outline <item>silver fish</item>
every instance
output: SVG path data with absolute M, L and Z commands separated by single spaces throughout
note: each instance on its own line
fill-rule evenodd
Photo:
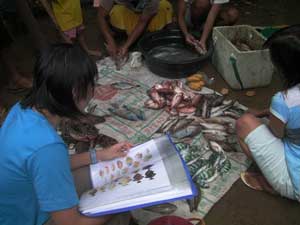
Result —
M 223 115 L 231 117 L 234 119 L 236 119 L 236 120 L 240 118 L 240 115 L 235 112 L 228 111 L 224 111 L 223 114 Z
M 111 84 L 111 86 L 117 89 L 122 90 L 126 90 L 138 87 L 140 87 L 139 85 L 130 83 L 128 82 L 122 81 L 118 81 L 120 82 L 115 82 Z
M 209 141 L 209 143 L 213 151 L 214 150 L 216 152 L 220 153 L 224 153 L 224 151 L 220 144 L 216 143 L 218 142 L 213 141 Z
M 200 125 L 201 126 L 205 129 L 212 130 L 216 130 L 225 131 L 226 129 L 227 128 L 223 125 L 215 123 L 199 123 Z
M 133 113 L 137 116 L 139 120 L 146 120 L 145 113 L 144 111 L 138 108 L 126 105 L 123 105 L 123 108 Z
M 174 124 L 178 122 L 179 118 L 178 117 L 174 117 L 174 118 L 168 120 L 164 123 L 163 124 L 159 129 L 158 132 L 162 133 L 166 133 Z
M 172 126 L 170 130 L 171 130 L 172 133 L 174 133 L 183 128 L 187 127 L 193 120 L 194 119 L 185 118 L 184 119 L 180 119 L 177 123 Z
M 211 101 L 211 106 L 214 107 L 220 106 L 223 102 L 225 98 L 225 96 L 221 95 L 217 95 L 213 101 Z
M 226 136 L 230 135 L 226 132 L 218 130 L 202 130 L 203 135 L 204 134 L 208 134 L 206 133 L 211 134 L 222 136 Z
M 172 138 L 173 137 L 177 139 L 180 139 L 188 137 L 192 137 L 198 134 L 202 130 L 200 129 L 202 128 L 193 126 L 189 126 L 172 134 Z
M 210 117 L 211 110 L 210 109 L 209 103 L 207 99 L 206 98 L 203 102 L 202 109 L 202 118 L 206 118 Z
M 233 107 L 231 106 L 235 103 L 231 100 L 227 100 L 229 101 L 223 101 L 223 104 L 222 105 L 217 107 L 213 107 L 211 110 L 211 113 L 212 115 L 218 112 L 219 111 L 225 111 L 231 107 Z M 215 116 L 210 116 L 213 117 Z
M 187 202 L 189 206 L 190 212 L 196 211 L 197 210 L 202 196 L 200 187 L 197 183 L 196 185 L 198 190 L 198 194 L 196 196 L 191 199 L 187 199 Z
M 235 124 L 236 120 L 230 117 L 226 116 L 221 116 L 217 117 L 212 117 L 204 119 L 206 122 L 211 123 L 216 123 L 224 125 L 227 124 Z
M 124 119 L 132 121 L 138 121 L 139 119 L 136 114 L 133 113 L 129 111 L 124 109 L 114 108 L 108 108 L 108 111 Z
M 215 141 L 217 142 L 222 141 L 226 141 L 227 139 L 227 137 L 226 136 L 222 136 L 209 133 L 205 133 L 207 134 L 204 134 L 205 139 L 209 141 Z
M 153 212 L 163 214 L 165 215 L 170 214 L 176 211 L 177 210 L 177 206 L 173 204 L 169 203 L 163 203 L 165 204 L 153 205 L 155 206 L 145 207 L 143 208 L 144 210 Z

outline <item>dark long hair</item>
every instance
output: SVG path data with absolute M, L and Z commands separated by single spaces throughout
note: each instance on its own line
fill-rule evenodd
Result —
M 287 89 L 296 85 L 300 82 L 300 24 L 290 26 L 282 29 L 276 32 L 265 42 L 264 46 L 269 48 L 272 61 L 274 65 L 283 75 L 285 79 L 285 85 Z
M 97 69 L 96 65 L 84 50 L 77 45 L 67 44 L 55 44 L 42 51 L 38 57 L 35 66 L 34 73 L 33 86 L 30 92 L 21 102 L 22 108 L 34 107 L 38 109 L 46 109 L 51 113 L 63 117 L 69 117 L 73 118 L 82 114 L 77 107 L 75 102 L 82 98 L 87 97 L 87 93 L 89 86 L 93 88 L 95 84 L 95 80 L 97 75 Z

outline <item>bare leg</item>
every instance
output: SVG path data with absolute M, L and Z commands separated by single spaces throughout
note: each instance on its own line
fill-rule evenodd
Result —
M 256 117 L 251 114 L 244 114 L 241 118 L 237 120 L 236 124 L 236 128 L 238 139 L 239 142 L 241 147 L 244 152 L 250 159 L 254 160 L 250 150 L 246 143 L 244 141 L 248 134 L 262 124 L 259 119 L 256 118 Z M 246 172 L 241 174 L 241 177 L 244 183 L 250 187 L 256 190 L 263 190 L 268 192 L 274 194 L 276 193 L 266 179 L 261 173 L 254 173 Z
M 93 56 L 101 58 L 102 56 L 102 55 L 101 51 L 97 50 L 90 50 L 87 45 L 85 41 L 84 35 L 83 32 L 80 32 L 78 35 L 78 40 L 83 49 L 90 55 Z
M 16 6 L 18 14 L 19 15 L 29 31 L 30 35 L 32 36 L 33 42 L 34 45 L 36 50 L 40 50 L 44 48 L 48 45 L 48 43 L 45 37 L 41 31 L 37 22 L 32 13 L 27 1 L 23 0 L 16 0 Z
M 24 77 L 17 71 L 16 67 L 13 62 L 10 52 L 11 51 L 7 48 L 0 51 L 0 59 L 4 67 L 7 72 L 11 77 L 10 84 L 10 86 L 14 86 L 14 88 L 31 88 L 32 86 L 32 79 Z

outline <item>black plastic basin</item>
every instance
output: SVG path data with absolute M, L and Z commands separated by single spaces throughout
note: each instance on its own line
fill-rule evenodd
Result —
M 140 50 L 145 58 L 145 62 L 148 68 L 154 73 L 160 76 L 170 78 L 180 78 L 188 76 L 196 72 L 201 69 L 203 63 L 210 59 L 213 49 L 211 38 L 207 41 L 207 46 L 208 50 L 205 55 L 200 55 L 193 47 L 186 44 L 184 37 L 181 31 L 176 29 L 177 30 L 163 30 L 151 33 L 148 34 L 141 38 L 138 44 Z

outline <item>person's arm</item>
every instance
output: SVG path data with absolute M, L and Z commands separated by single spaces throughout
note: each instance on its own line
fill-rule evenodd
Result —
M 204 26 L 203 30 L 199 43 L 201 48 L 205 51 L 207 51 L 206 44 L 207 39 L 211 32 L 214 25 L 216 19 L 221 9 L 222 4 L 213 4 L 209 12 L 206 20 Z
M 185 36 L 188 34 L 188 29 L 185 21 L 186 5 L 185 1 L 183 0 L 178 0 L 178 23 L 181 30 Z
M 112 216 L 92 217 L 87 217 L 80 214 L 77 207 L 72 208 L 58 211 L 50 213 L 52 219 L 56 225 L 101 225 L 106 223 L 111 217 Z
M 285 123 L 284 123 L 279 119 L 276 117 L 271 113 L 270 114 L 270 118 L 269 116 L 270 121 L 268 125 L 270 129 L 275 136 L 279 138 L 283 138 L 284 137 Z
M 111 57 L 116 58 L 117 52 L 117 46 L 114 39 L 110 29 L 107 21 L 109 17 L 109 12 L 101 6 L 99 6 L 98 9 L 98 21 L 100 29 L 101 32 L 104 37 L 105 41 L 106 41 L 107 45 L 106 47 L 108 52 Z
M 125 142 L 121 142 L 102 150 L 96 151 L 96 157 L 98 161 L 103 161 L 110 160 L 115 158 L 122 157 L 126 156 L 128 149 L 132 147 L 131 143 Z M 89 152 L 85 152 L 79 154 L 71 155 L 70 159 L 71 169 L 72 170 L 85 166 L 90 165 L 91 163 L 90 154 Z
M 247 111 L 247 112 L 252 114 L 257 117 L 261 118 L 264 117 L 268 117 L 270 116 L 270 112 L 269 108 L 261 110 L 253 109 L 254 108 L 249 108 Z
M 186 42 L 193 45 L 194 44 L 196 40 L 188 31 L 188 29 L 185 21 L 186 5 L 185 1 L 183 0 L 178 0 L 178 22 L 179 26 L 185 37 Z
M 126 41 L 123 46 L 119 49 L 119 53 L 122 58 L 126 56 L 128 52 L 129 47 L 134 43 L 143 32 L 150 21 L 155 15 L 155 13 L 153 14 L 142 14 L 139 19 L 137 24 L 133 30 L 128 37 Z
M 72 41 L 64 34 L 59 25 L 53 12 L 52 6 L 50 5 L 49 0 L 40 0 L 40 1 L 44 8 L 47 13 L 51 19 L 55 26 L 58 31 L 64 40 L 64 41 L 68 43 L 72 43 Z

